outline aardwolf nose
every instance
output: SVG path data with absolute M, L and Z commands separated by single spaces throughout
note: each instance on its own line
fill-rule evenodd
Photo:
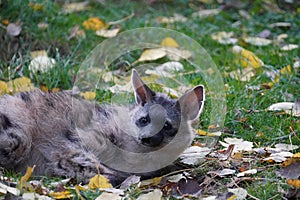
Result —
M 156 147 L 160 145 L 163 140 L 164 136 L 163 135 L 158 133 L 158 134 L 155 135 L 151 137 L 141 138 L 141 143 L 146 146 L 152 147 Z

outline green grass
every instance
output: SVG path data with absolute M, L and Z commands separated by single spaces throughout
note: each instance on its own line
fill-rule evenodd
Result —
M 280 69 L 300 59 L 299 49 L 285 52 L 281 51 L 278 46 L 272 45 L 261 47 L 246 44 L 240 38 L 245 35 L 255 36 L 266 28 L 272 32 L 270 38 L 273 39 L 280 34 L 287 33 L 286 43 L 300 44 L 300 15 L 289 10 L 274 12 L 265 8 L 265 4 L 257 0 L 247 4 L 245 8 L 250 15 L 250 19 L 243 18 L 238 14 L 239 9 L 233 8 L 222 11 L 220 14 L 203 19 L 194 19 L 190 16 L 198 8 L 217 8 L 219 4 L 203 4 L 198 1 L 159 1 L 150 5 L 137 1 L 119 1 L 115 3 L 107 1 L 103 4 L 92 1 L 89 10 L 76 13 L 64 14 L 61 7 L 62 1 L 25 1 L 0 1 L 0 21 L 5 20 L 12 22 L 20 21 L 22 25 L 22 33 L 17 39 L 6 35 L 5 26 L 1 24 L 0 31 L 1 44 L 0 51 L 0 80 L 6 81 L 23 75 L 30 78 L 36 86 L 45 85 L 50 88 L 72 89 L 75 75 L 79 68 L 81 63 L 92 49 L 104 39 L 95 35 L 93 31 L 85 30 L 86 38 L 75 38 L 68 40 L 71 28 L 78 24 L 83 29 L 82 23 L 90 17 L 98 17 L 107 22 L 119 20 L 135 12 L 134 17 L 120 24 L 122 31 L 145 27 L 160 27 L 172 29 L 190 36 L 205 48 L 224 76 L 224 83 L 230 87 L 226 92 L 227 109 L 225 125 L 226 131 L 223 137 L 236 137 L 251 141 L 263 146 L 284 142 L 289 143 L 289 138 L 284 136 L 290 134 L 291 127 L 299 136 L 300 130 L 300 119 L 286 115 L 277 115 L 271 112 L 263 111 L 271 104 L 283 101 L 293 101 L 300 98 L 300 75 L 299 69 L 291 75 L 281 76 L 279 81 L 272 88 L 259 91 L 247 91 L 245 86 L 255 86 L 271 81 L 264 74 L 264 69 L 260 70 L 257 75 L 248 82 L 241 82 L 224 75 L 225 73 L 241 67 L 234 62 L 234 56 L 230 51 L 231 45 L 221 45 L 211 39 L 210 34 L 220 31 L 233 31 L 235 36 L 240 39 L 238 44 L 255 53 L 266 64 L 271 66 L 275 69 Z M 30 52 L 35 50 L 47 50 L 49 57 L 54 57 L 58 64 L 47 74 L 30 74 L 27 68 L 30 62 Z M 278 189 L 274 182 L 274 176 L 271 172 L 261 173 L 255 176 L 264 177 L 270 181 L 257 183 L 248 183 L 244 185 L 250 194 L 261 199 L 267 199 L 278 194 Z M 161 16 L 172 16 L 174 12 L 179 13 L 189 18 L 187 22 L 178 22 L 166 25 L 158 23 L 155 18 Z M 200 126 L 205 129 L 209 124 L 210 104 L 208 99 L 208 104 L 201 118 Z M 283 21 L 289 22 L 293 25 L 289 28 L 269 28 L 270 24 Z M 111 97 L 111 93 L 99 89 L 97 100 L 106 101 Z M 43 3 L 44 9 L 36 11 L 29 6 L 30 2 Z M 192 85 L 202 83 L 202 79 L 196 76 L 189 76 L 189 80 Z M 49 23 L 48 29 L 40 30 L 36 25 L 41 22 Z M 137 58 L 138 54 L 134 53 L 122 59 L 131 61 Z M 293 144 L 300 145 L 299 139 L 292 136 Z M 22 73 L 14 71 L 21 63 Z M 244 110 L 259 110 L 260 112 L 248 112 Z M 240 21 L 240 25 L 232 26 L 236 21 Z M 293 94 L 292 100 L 285 94 Z M 245 122 L 239 122 L 240 118 L 246 118 Z M 157 61 L 163 63 L 164 59 Z M 263 134 L 258 136 L 258 132 Z M 94 194 L 90 194 L 92 198 Z

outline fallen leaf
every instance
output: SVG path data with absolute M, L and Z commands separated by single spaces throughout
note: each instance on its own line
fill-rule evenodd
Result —
M 91 91 L 86 91 L 88 92 L 84 92 L 80 93 L 80 97 L 81 95 L 84 99 L 91 100 L 95 99 L 96 95 L 96 93 Z
M 26 188 L 30 188 L 28 189 L 33 190 L 32 186 L 28 183 L 28 181 L 32 174 L 35 167 L 35 166 L 31 167 L 27 167 L 26 173 L 22 176 L 18 182 L 18 184 L 17 188 L 21 190 L 21 189 Z
M 105 29 L 101 29 L 96 31 L 96 35 L 107 38 L 111 38 L 117 36 L 117 35 L 120 30 L 119 28 L 117 28 L 109 30 Z
M 260 67 L 264 65 L 263 61 L 262 61 L 253 53 L 252 52 L 245 49 L 239 46 L 235 45 L 232 49 L 233 53 L 234 53 L 239 56 L 237 62 L 243 67 L 259 68 Z
M 182 64 L 178 62 L 170 61 L 156 67 L 155 68 L 154 70 L 147 69 L 145 72 L 147 74 L 151 74 L 163 77 L 171 77 L 172 75 L 171 73 L 182 71 L 184 70 L 184 68 Z
M 206 147 L 192 146 L 188 148 L 179 156 L 180 158 L 182 163 L 190 165 L 193 165 L 201 163 L 205 158 L 206 155 L 210 153 L 211 149 L 210 149 Z
M 8 93 L 9 92 L 8 87 L 6 83 L 2 81 L 0 81 L 0 95 L 3 95 Z
M 291 27 L 291 23 L 289 22 L 275 22 L 277 23 L 273 23 L 269 25 L 270 28 L 279 27 Z
M 254 77 L 256 74 L 255 70 L 252 68 L 246 67 L 248 68 L 239 69 L 232 71 L 229 73 L 230 77 L 237 80 L 241 81 L 246 82 L 250 81 L 252 77 Z
M 296 179 L 300 178 L 300 160 L 298 160 L 298 161 L 291 164 L 276 171 L 276 174 L 281 177 L 283 178 Z
M 42 72 L 40 73 L 45 73 L 49 71 L 49 70 L 55 66 L 56 62 L 53 58 L 49 58 L 48 56 L 38 56 L 34 58 L 33 58 L 30 63 L 28 67 L 29 70 L 33 73 Z
M 295 44 L 289 44 L 282 46 L 280 49 L 283 51 L 289 51 L 299 48 L 299 45 Z
M 182 22 L 186 22 L 187 20 L 187 18 L 182 15 L 178 14 L 175 13 L 173 16 L 174 17 L 157 17 L 156 20 L 158 23 L 169 23 Z
M 266 109 L 269 111 L 283 111 L 287 114 L 291 114 L 292 116 L 299 117 L 300 115 L 300 101 L 296 101 L 295 103 L 289 102 L 282 102 L 273 104 Z
M 147 61 L 151 61 L 159 59 L 165 57 L 167 54 L 165 50 L 163 49 L 165 48 L 158 48 L 154 49 L 148 49 L 144 50 L 142 54 L 138 60 L 140 62 Z
M 228 192 L 230 192 L 236 195 L 236 197 L 232 200 L 242 200 L 246 199 L 246 198 L 248 194 L 247 190 L 246 190 L 242 188 L 234 188 L 232 189 L 228 188 Z M 228 198 L 227 200 L 229 200 Z
M 279 150 L 277 151 L 290 151 L 295 150 L 299 148 L 299 146 L 291 144 L 278 143 L 280 144 L 275 144 L 275 148 Z
M 279 152 L 277 153 L 273 153 L 268 157 L 263 159 L 263 161 L 273 161 L 278 163 L 283 162 L 289 157 L 292 157 L 293 155 L 292 153 L 288 152 Z
M 43 10 L 44 6 L 44 4 L 42 3 L 29 3 L 29 5 L 28 3 L 29 7 L 34 8 L 32 9 L 36 11 Z
M 167 181 L 175 183 L 179 182 L 181 179 L 186 179 L 186 177 L 182 174 L 178 174 L 171 176 L 167 177 Z
M 164 41 L 161 42 L 161 46 L 172 47 L 179 47 L 179 45 L 173 38 L 169 37 L 166 38 L 162 40 Z
M 300 180 L 290 179 L 288 179 L 287 181 L 287 185 L 288 184 L 295 187 L 300 188 Z
M 79 2 L 64 4 L 63 7 L 63 12 L 66 13 L 80 12 L 81 11 L 87 10 L 91 7 L 88 7 L 89 1 L 85 1 L 83 2 Z
M 96 31 L 101 29 L 105 29 L 109 26 L 106 23 L 99 18 L 97 17 L 91 17 L 93 18 L 89 18 L 89 19 L 84 21 L 83 24 L 84 28 L 88 30 L 92 30 Z
M 68 38 L 69 40 L 77 36 L 80 38 L 81 38 L 85 37 L 85 33 L 84 30 L 81 30 L 79 25 L 74 26 L 70 31 L 70 34 Z
M 221 145 L 227 148 L 230 146 L 228 145 L 234 144 L 234 148 L 233 153 L 235 153 L 241 151 L 251 151 L 253 147 L 253 142 L 245 141 L 243 139 L 233 138 L 225 138 L 224 141 L 226 142 L 219 141 Z
M 0 182 L 0 194 L 5 194 L 10 193 L 16 196 L 19 196 L 21 192 L 20 191 L 20 190 L 14 187 L 11 187 L 4 184 Z
M 154 189 L 153 191 L 146 194 L 143 194 L 138 197 L 137 200 L 161 200 L 162 196 L 162 192 L 158 189 Z
M 187 59 L 191 57 L 192 56 L 191 52 L 187 50 L 183 50 L 178 48 L 172 47 L 164 47 L 163 49 L 166 51 L 167 55 L 167 57 L 171 60 L 175 61 L 179 61 L 181 59 Z
M 163 177 L 154 177 L 156 178 L 148 179 L 141 181 L 140 187 L 151 186 L 155 186 L 159 184 L 161 182 L 162 178 Z
M 10 23 L 6 28 L 7 34 L 11 36 L 15 37 L 19 35 L 20 35 L 20 34 L 22 30 L 22 28 L 20 24 Z
M 22 198 L 26 200 L 52 200 L 52 198 L 47 196 L 38 194 L 34 192 L 30 193 L 23 193 Z
M 211 38 L 221 44 L 236 44 L 238 40 L 237 38 L 233 38 L 234 33 L 232 32 L 226 32 L 223 31 L 219 32 L 211 34 Z
M 14 93 L 28 91 L 35 89 L 34 85 L 32 84 L 30 79 L 26 77 L 21 77 L 12 80 L 8 82 L 7 83 L 7 88 L 9 93 Z
M 35 58 L 39 56 L 46 56 L 47 57 L 48 56 L 46 51 L 44 50 L 40 50 L 36 51 L 31 51 L 30 53 L 30 57 L 31 59 Z
M 233 175 L 236 171 L 237 170 L 227 169 L 221 169 L 223 170 L 213 171 L 208 172 L 208 174 L 212 174 L 216 175 L 220 177 L 228 176 L 229 175 Z
M 89 183 L 88 186 L 89 189 L 108 188 L 112 188 L 112 185 L 110 184 L 108 179 L 102 175 L 98 174 L 91 178 Z
M 261 38 L 267 38 L 271 35 L 271 31 L 267 29 L 264 30 L 257 35 Z
M 199 11 L 198 11 L 192 14 L 192 17 L 196 17 L 203 18 L 219 14 L 221 11 L 221 9 L 204 9 Z
M 51 196 L 55 199 L 68 199 L 74 197 L 74 196 L 70 191 L 66 190 L 64 191 L 58 192 L 54 192 L 50 193 L 50 197 Z
M 104 192 L 94 200 L 120 200 L 122 199 L 121 196 L 120 196 L 117 194 L 105 192 Z
M 250 45 L 261 46 L 266 46 L 272 43 L 272 40 L 267 39 L 258 37 L 244 37 L 243 40 L 247 43 L 252 44 Z
M 49 25 L 50 24 L 43 22 L 41 22 L 37 24 L 38 28 L 42 30 L 47 29 Z
M 120 186 L 120 189 L 127 189 L 132 185 L 136 184 L 140 182 L 140 178 L 141 178 L 140 176 L 132 175 L 130 176 L 123 181 Z
M 238 172 L 237 177 L 241 177 L 255 174 L 257 173 L 257 169 L 250 169 L 252 170 L 247 170 L 239 173 Z

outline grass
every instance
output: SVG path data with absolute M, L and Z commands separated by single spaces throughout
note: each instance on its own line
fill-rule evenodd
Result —
M 246 83 L 231 78 L 225 73 L 241 67 L 234 60 L 234 56 L 230 50 L 231 45 L 222 45 L 211 39 L 210 34 L 221 31 L 233 31 L 236 38 L 241 38 L 246 35 L 254 36 L 266 29 L 270 30 L 272 39 L 281 34 L 288 34 L 285 43 L 300 44 L 300 15 L 290 10 L 281 10 L 281 12 L 275 12 L 269 7 L 276 4 L 271 1 L 262 2 L 257 0 L 246 4 L 241 8 L 231 7 L 217 15 L 202 19 L 192 18 L 191 14 L 199 8 L 217 8 L 219 4 L 203 4 L 198 1 L 159 1 L 150 5 L 137 1 L 119 1 L 115 3 L 107 1 L 103 4 L 96 1 L 92 1 L 88 10 L 77 13 L 66 14 L 62 12 L 62 1 L 34 1 L 34 3 L 42 3 L 44 7 L 40 10 L 34 10 L 30 5 L 33 1 L 26 0 L 22 1 L 0 1 L 0 21 L 22 22 L 22 31 L 20 36 L 16 38 L 8 36 L 5 30 L 5 26 L 1 24 L 0 31 L 1 44 L 0 51 L 0 79 L 6 81 L 23 75 L 31 78 L 37 87 L 45 85 L 49 88 L 72 89 L 74 77 L 79 68 L 81 63 L 91 50 L 105 39 L 95 35 L 93 31 L 85 30 L 86 36 L 82 38 L 75 38 L 68 40 L 71 28 L 78 24 L 83 29 L 82 23 L 90 17 L 98 17 L 107 22 L 119 20 L 135 12 L 134 17 L 120 24 L 122 31 L 145 27 L 160 27 L 172 29 L 185 34 L 194 39 L 204 47 L 224 76 L 224 83 L 229 86 L 226 92 L 227 109 L 225 125 L 226 131 L 223 137 L 236 137 L 255 142 L 259 147 L 283 142 L 290 143 L 288 136 L 293 128 L 297 134 L 300 130 L 300 119 L 289 115 L 277 115 L 271 112 L 263 111 L 271 104 L 283 101 L 294 101 L 300 98 L 300 78 L 299 71 L 293 71 L 292 75 L 281 75 L 279 82 L 269 89 L 263 89 L 259 91 L 248 91 L 245 86 L 256 86 L 270 81 L 265 74 L 265 69 L 261 69 L 256 76 Z M 299 49 L 285 52 L 280 50 L 278 46 L 272 44 L 264 47 L 259 47 L 247 44 L 240 39 L 238 44 L 255 53 L 265 64 L 270 65 L 274 69 L 280 69 L 299 60 Z M 30 62 L 30 52 L 34 50 L 46 50 L 49 56 L 55 58 L 58 64 L 47 74 L 30 74 L 27 68 Z M 265 183 L 261 181 L 258 185 L 249 183 L 244 186 L 251 195 L 264 199 L 278 194 L 277 185 L 274 185 L 274 175 L 270 172 L 263 172 L 258 175 L 272 181 Z M 171 16 L 175 13 L 179 13 L 188 17 L 188 21 L 165 24 L 158 23 L 154 18 L 162 16 Z M 207 128 L 209 121 L 209 103 L 201 118 L 201 128 Z M 277 22 L 289 22 L 293 25 L 288 28 L 270 28 L 269 25 Z M 103 101 L 110 98 L 111 94 L 99 89 L 97 99 Z M 189 79 L 192 85 L 201 83 L 202 79 L 191 75 Z M 240 9 L 246 9 L 251 19 L 241 17 L 239 13 Z M 41 30 L 36 25 L 41 22 L 46 22 L 50 26 L 45 30 Z M 293 144 L 300 145 L 298 137 L 291 137 Z M 16 67 L 22 65 L 22 71 L 15 72 Z M 261 112 L 249 112 L 245 110 L 260 110 Z M 127 59 L 136 59 L 136 55 L 134 54 Z M 156 62 L 164 62 L 163 59 Z

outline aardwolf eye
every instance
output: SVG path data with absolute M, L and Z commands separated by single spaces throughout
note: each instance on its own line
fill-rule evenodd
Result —
M 150 119 L 149 116 L 145 116 L 147 117 L 142 117 L 138 120 L 138 124 L 139 126 L 143 127 L 149 124 L 150 123 Z
M 166 121 L 163 128 L 165 130 L 171 130 L 172 128 L 172 126 L 170 122 Z

